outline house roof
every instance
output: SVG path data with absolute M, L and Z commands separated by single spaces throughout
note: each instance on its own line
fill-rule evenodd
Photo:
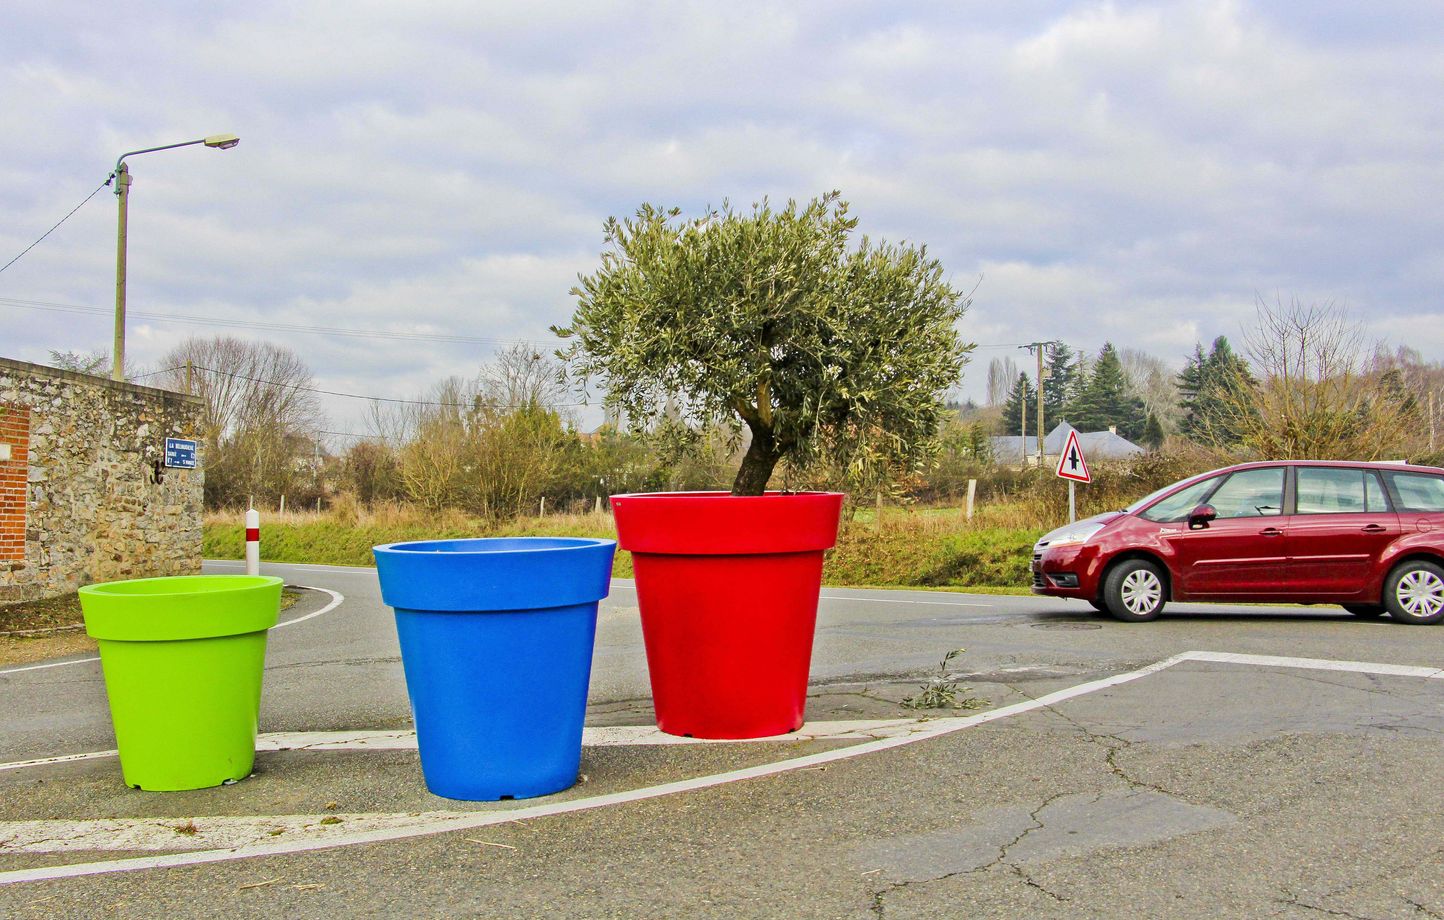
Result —
M 1078 442 L 1086 458 L 1103 460 L 1124 459 L 1146 452 L 1143 448 L 1112 432 L 1105 430 L 1093 432 L 1078 431 Z M 1033 436 L 998 436 L 990 439 L 994 456 L 1002 458 L 1014 458 L 1037 455 L 1037 438 Z M 1044 438 L 1043 447 L 1045 455 L 1056 456 L 1061 453 L 1066 444 L 1069 432 L 1077 430 L 1063 420 Z

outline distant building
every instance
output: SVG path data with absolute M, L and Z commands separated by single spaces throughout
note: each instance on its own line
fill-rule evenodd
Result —
M 1078 432 L 1079 444 L 1087 461 L 1107 461 L 1127 459 L 1146 452 L 1144 448 L 1118 435 L 1114 429 L 1094 432 Z M 1037 438 L 1033 436 L 995 436 L 990 439 L 993 456 L 996 462 L 1007 465 L 1037 465 Z M 1043 449 L 1046 458 L 1056 458 L 1065 446 L 1069 433 L 1075 429 L 1065 421 L 1060 423 L 1044 438 Z

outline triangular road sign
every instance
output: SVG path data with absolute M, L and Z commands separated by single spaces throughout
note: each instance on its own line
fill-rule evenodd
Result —
M 1059 457 L 1055 474 L 1059 477 L 1084 483 L 1090 483 L 1091 477 L 1085 459 L 1078 440 L 1078 434 L 1076 430 L 1070 430 L 1066 444 Z

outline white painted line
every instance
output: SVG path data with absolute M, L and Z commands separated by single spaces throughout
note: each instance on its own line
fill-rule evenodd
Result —
M 1413 677 L 1429 679 L 1444 679 L 1444 669 L 1436 668 L 1349 661 L 1297 658 L 1292 657 L 1199 651 L 1187 653 L 1190 660 L 1272 667 L 1276 667 Z
M 829 600 L 894 604 L 950 606 L 981 607 L 985 608 L 995 606 L 994 604 L 947 601 L 926 601 L 884 598 L 829 595 L 820 595 L 820 599 Z
M 68 660 L 37 665 L 31 665 L 0 670 L 0 676 L 11 674 L 59 667 L 99 661 L 99 657 L 91 657 Z
M 0 772 L 28 768 L 46 766 L 118 756 L 118 750 L 112 749 L 111 750 L 92 752 L 13 762 L 0 764 Z
M 323 839 L 278 840 L 218 849 L 0 872 L 0 885 L 174 866 L 193 865 L 311 851 L 333 847 L 390 841 L 621 805 L 814 767 L 919 742 L 1015 715 L 1044 708 L 1145 677 L 1186 661 L 1329 670 L 1438 678 L 1441 669 L 1380 664 L 1196 651 L 1182 653 L 1136 670 L 1085 683 L 969 717 L 941 719 L 923 723 L 922 730 L 762 765 L 628 791 L 571 800 L 553 800 L 527 807 L 468 812 L 443 812 L 444 819 L 418 814 L 416 823 L 329 835 Z
M 951 719 L 891 719 L 887 720 L 839 720 L 808 723 L 798 732 L 753 739 L 701 739 L 665 734 L 652 725 L 584 727 L 582 743 L 584 747 L 651 746 L 710 744 L 782 743 L 824 740 L 864 740 L 901 736 L 935 728 Z M 256 752 L 302 751 L 417 750 L 416 733 L 410 730 L 361 730 L 353 731 L 280 732 L 257 735 Z M 118 751 L 111 750 L 4 763 L 0 763 L 0 772 L 118 756 Z
M 332 601 L 321 609 L 301 617 L 281 622 L 271 629 L 279 629 L 297 624 L 331 611 L 341 604 L 345 599 L 343 595 L 331 589 L 292 584 L 290 587 L 318 591 L 328 594 L 332 597 Z M 17 673 L 94 662 L 98 662 L 101 658 L 93 656 L 85 658 L 18 667 L 0 670 L 0 676 Z
M 464 812 L 430 811 L 405 813 L 353 813 L 326 812 L 314 815 L 222 816 L 196 818 L 138 818 L 67 821 L 55 820 L 0 822 L 0 852 L 53 853 L 114 850 L 132 850 L 170 852 L 259 845 L 277 839 L 323 841 L 345 834 L 425 823 L 444 823 L 464 816 Z
M 273 630 L 295 625 L 329 612 L 339 606 L 346 599 L 340 593 L 330 589 L 300 585 L 292 585 L 291 587 L 304 590 L 311 590 L 323 592 L 331 596 L 331 602 L 322 608 L 304 616 L 278 623 Z
M 267 567 L 283 566 L 290 570 L 314 572 L 322 573 L 339 571 L 376 573 L 375 566 L 317 565 L 264 561 L 263 565 Z M 205 564 L 210 566 L 240 569 L 244 569 L 245 563 L 241 561 L 229 560 L 204 560 Z
M 827 764 L 928 739 L 1050 705 L 1143 677 L 1185 660 L 1180 655 L 1135 671 L 1094 681 L 975 716 L 929 722 L 926 729 L 904 736 L 887 738 L 767 764 L 650 787 L 567 801 L 551 801 L 533 806 L 492 811 L 459 813 L 460 817 L 439 821 L 424 820 L 412 825 L 337 835 L 324 840 L 281 840 L 239 847 L 0 872 L 0 885 L 173 866 L 202 864 L 264 856 L 304 852 L 339 846 L 389 841 L 570 813 L 642 801 Z

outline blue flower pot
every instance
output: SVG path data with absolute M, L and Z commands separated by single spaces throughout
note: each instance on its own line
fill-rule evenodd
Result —
M 373 547 L 384 602 L 394 608 L 407 687 L 415 721 L 425 785 L 437 796 L 472 801 L 535 797 L 573 786 L 578 776 L 598 602 L 608 594 L 615 541 L 583 538 L 492 538 L 399 543 Z

